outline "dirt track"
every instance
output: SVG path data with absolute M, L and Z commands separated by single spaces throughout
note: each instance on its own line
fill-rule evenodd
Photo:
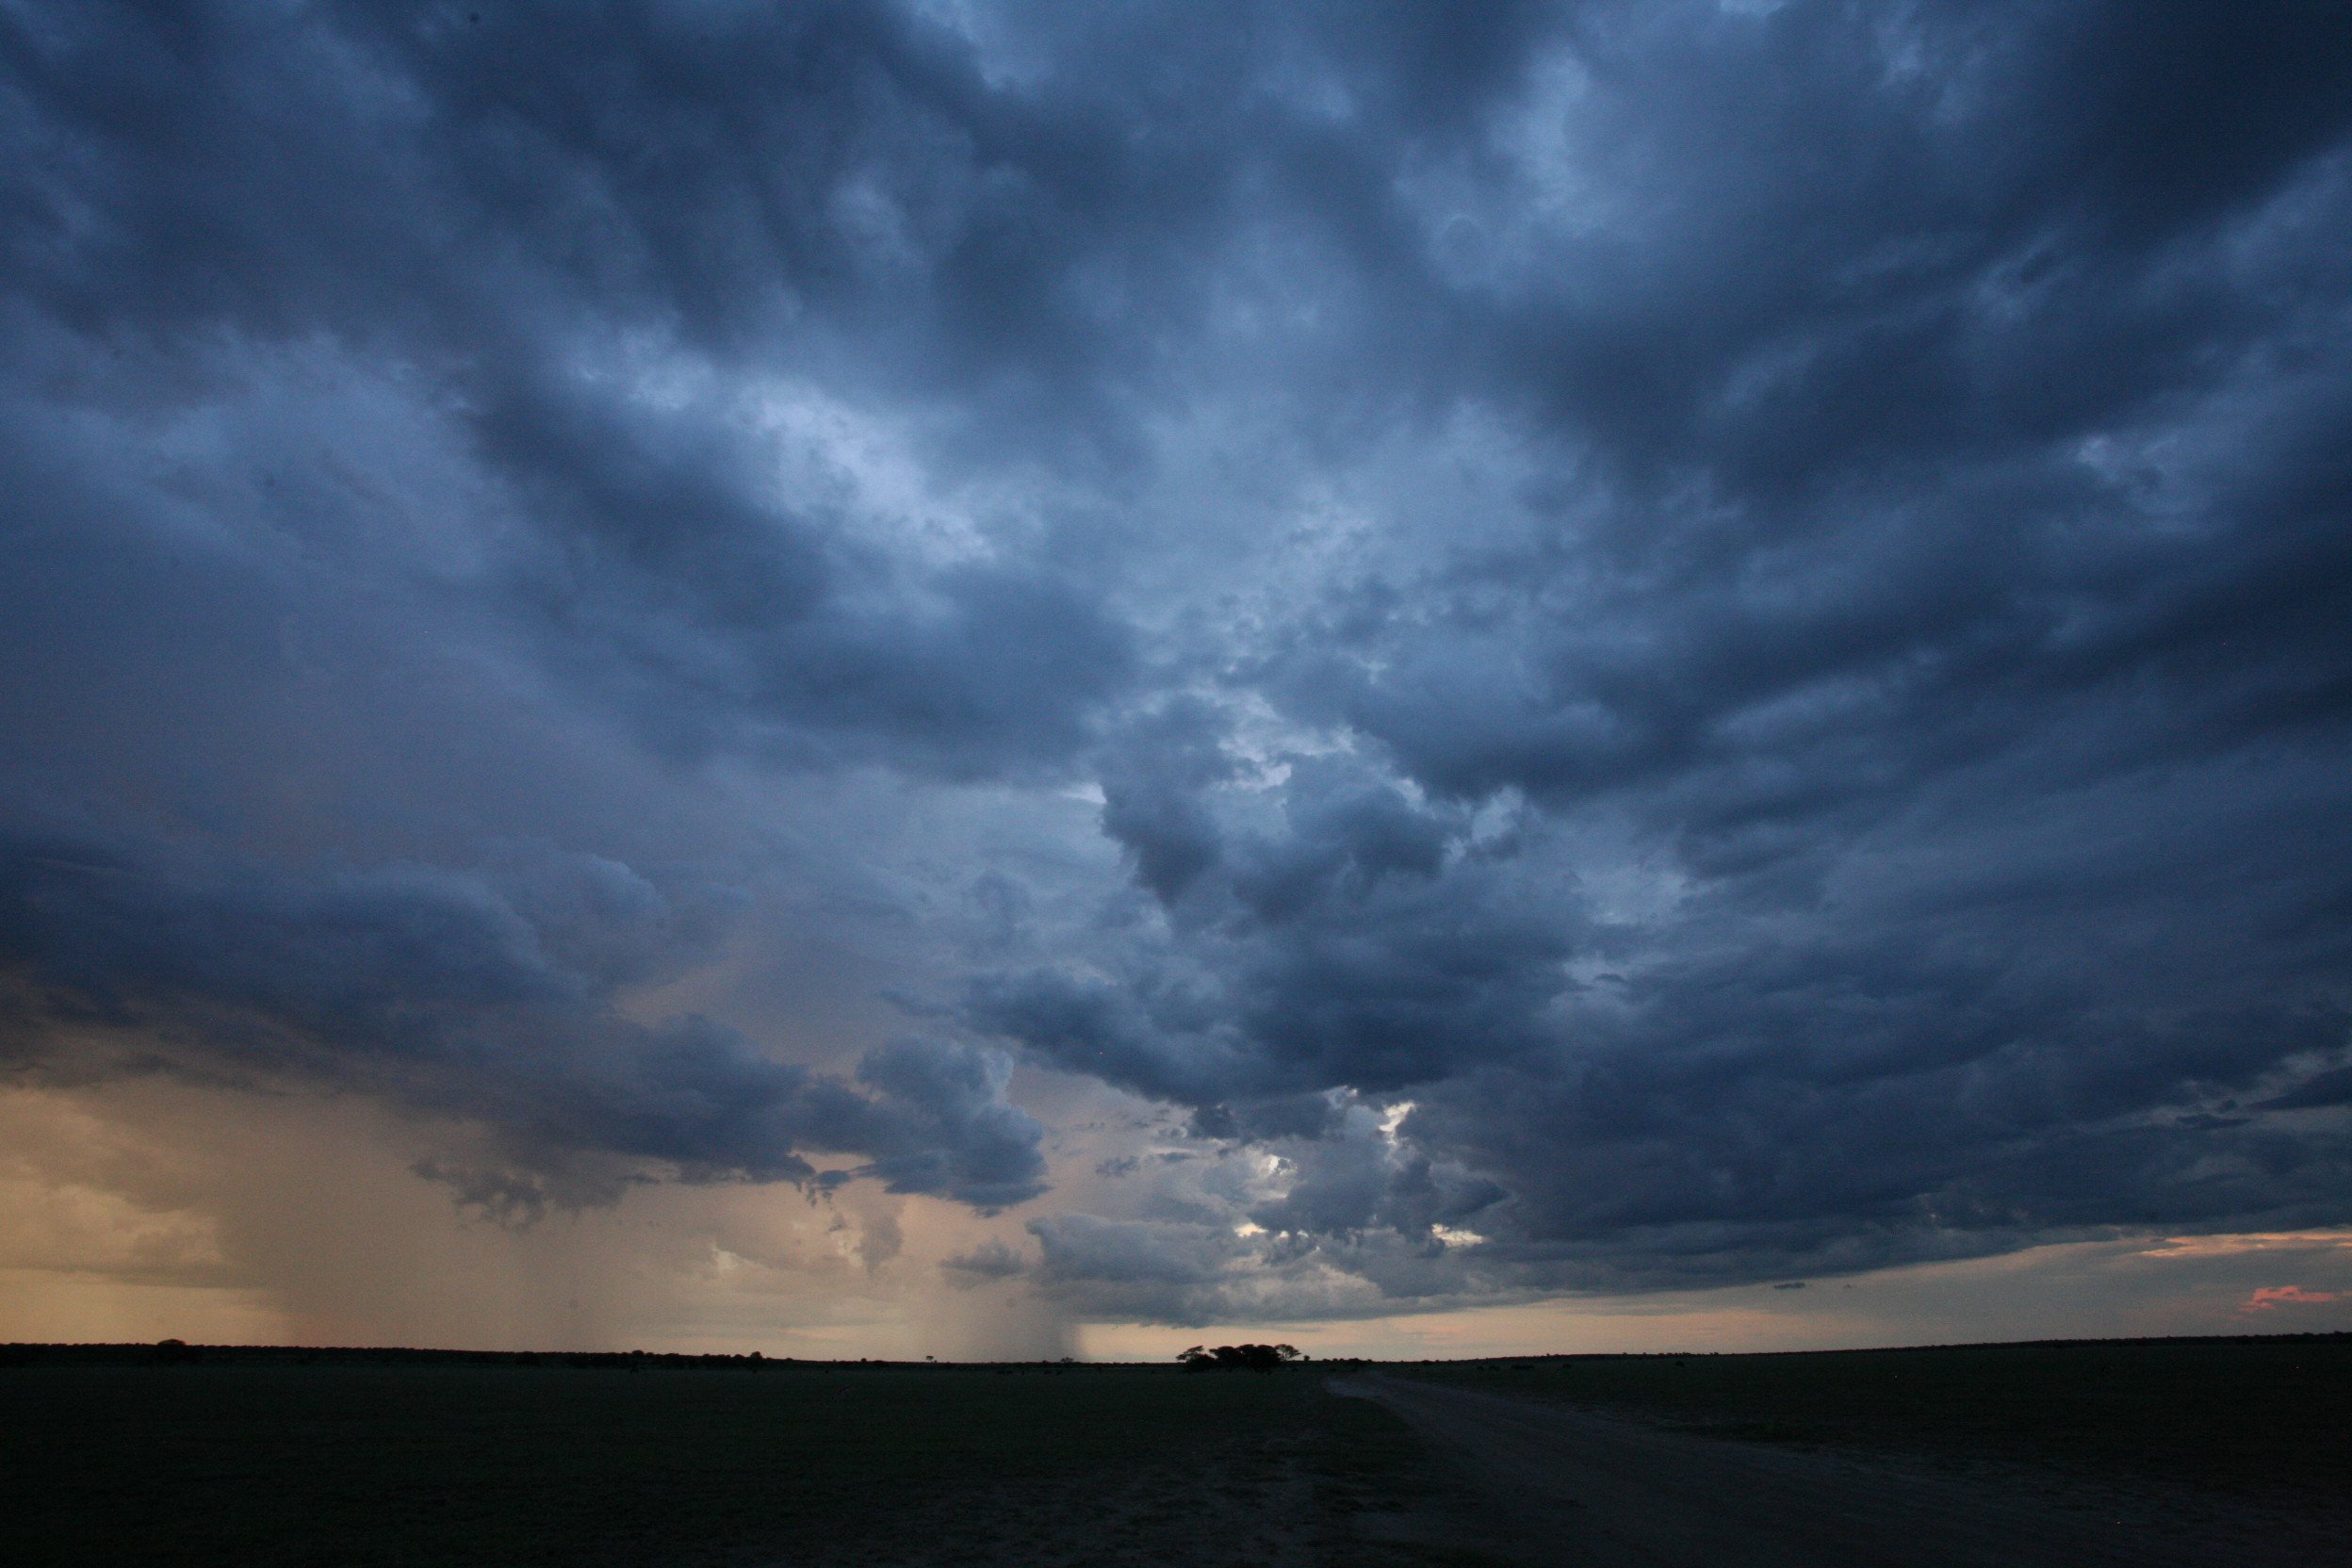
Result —
M 1434 1450 L 1454 1462 L 1473 1506 L 1445 1527 L 1429 1521 L 1413 1532 L 1425 1539 L 1452 1532 L 1456 1544 L 1525 1564 L 1717 1568 L 2053 1568 L 2102 1564 L 2192 1568 L 2236 1560 L 2314 1565 L 2352 1562 L 2343 1537 L 2318 1524 L 2220 1501 L 2163 1497 L 2030 1472 L 1969 1473 L 1891 1456 L 1763 1446 L 1689 1435 L 1579 1409 L 1375 1374 L 1331 1380 L 1331 1392 L 1376 1400 L 1411 1423 Z

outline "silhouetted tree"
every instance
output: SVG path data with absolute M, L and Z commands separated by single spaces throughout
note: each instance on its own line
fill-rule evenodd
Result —
M 1248 1345 L 1225 1346 L 1210 1349 L 1196 1346 L 1179 1353 L 1176 1359 L 1189 1371 L 1249 1370 L 1266 1373 L 1303 1357 L 1290 1345 Z

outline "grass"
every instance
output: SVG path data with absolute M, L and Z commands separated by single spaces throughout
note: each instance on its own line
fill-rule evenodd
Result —
M 1424 1466 L 1412 1436 L 1384 1411 L 1326 1394 L 1314 1372 L 1196 1376 L 1154 1368 L 973 1368 L 789 1364 L 694 1366 L 299 1362 L 209 1353 L 194 1364 L 41 1364 L 0 1367 L 0 1479 L 13 1563 L 236 1563 L 240 1568 L 445 1564 L 815 1564 L 939 1561 L 1418 1562 L 1426 1554 L 1354 1543 L 1348 1516 L 1411 1490 Z
M 2352 1334 L 1996 1346 L 1789 1354 L 1579 1356 L 1414 1366 L 1396 1370 L 1503 1392 L 1629 1411 L 1721 1436 L 1766 1441 L 1843 1443 L 2132 1476 L 2162 1484 L 2326 1500 L 2352 1495 L 2352 1429 L 2341 1413 L 2352 1408 Z
M 1462 1541 L 1462 1485 L 1384 1409 L 1326 1393 L 1320 1365 L 1262 1377 L 1129 1366 L 930 1367 L 620 1357 L 466 1357 L 407 1353 L 0 1349 L 0 1506 L 10 1563 L 450 1568 L 662 1564 L 666 1568 L 845 1568 L 860 1564 L 1168 1565 L 1171 1568 L 1433 1568 L 1487 1561 Z M 1383 1370 L 1620 1410 L 1731 1438 L 1855 1444 L 2066 1468 L 2336 1505 L 2352 1488 L 2352 1335 L 1733 1356 L 1588 1356 L 1394 1366 Z

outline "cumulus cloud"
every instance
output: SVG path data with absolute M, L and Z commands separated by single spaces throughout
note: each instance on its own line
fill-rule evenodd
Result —
M 2 485 L 6 1050 L 19 1070 L 302 1079 L 499 1128 L 512 1168 L 434 1171 L 485 1208 L 527 1207 L 566 1164 L 610 1159 L 692 1179 L 872 1180 L 994 1209 L 1042 1190 L 1050 1131 L 1013 1103 L 1013 1059 L 1161 1102 L 1182 1119 L 1090 1152 L 1106 1184 L 1033 1219 L 1036 1287 L 1073 1310 L 1173 1318 L 1792 1279 L 2129 1229 L 2298 1228 L 2346 1220 L 2352 529 L 2352 23 L 2332 6 L 1642 4 L 1298 8 L 244 6 L 0 7 Z M 692 838 L 692 875 L 647 847 Z

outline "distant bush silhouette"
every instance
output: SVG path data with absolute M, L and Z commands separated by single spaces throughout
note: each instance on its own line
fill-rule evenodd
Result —
M 1218 1347 L 1211 1349 L 1197 1346 L 1181 1352 L 1176 1359 L 1189 1371 L 1223 1371 L 1245 1370 L 1268 1373 L 1288 1363 L 1303 1359 L 1300 1352 L 1289 1345 L 1247 1345 Z

